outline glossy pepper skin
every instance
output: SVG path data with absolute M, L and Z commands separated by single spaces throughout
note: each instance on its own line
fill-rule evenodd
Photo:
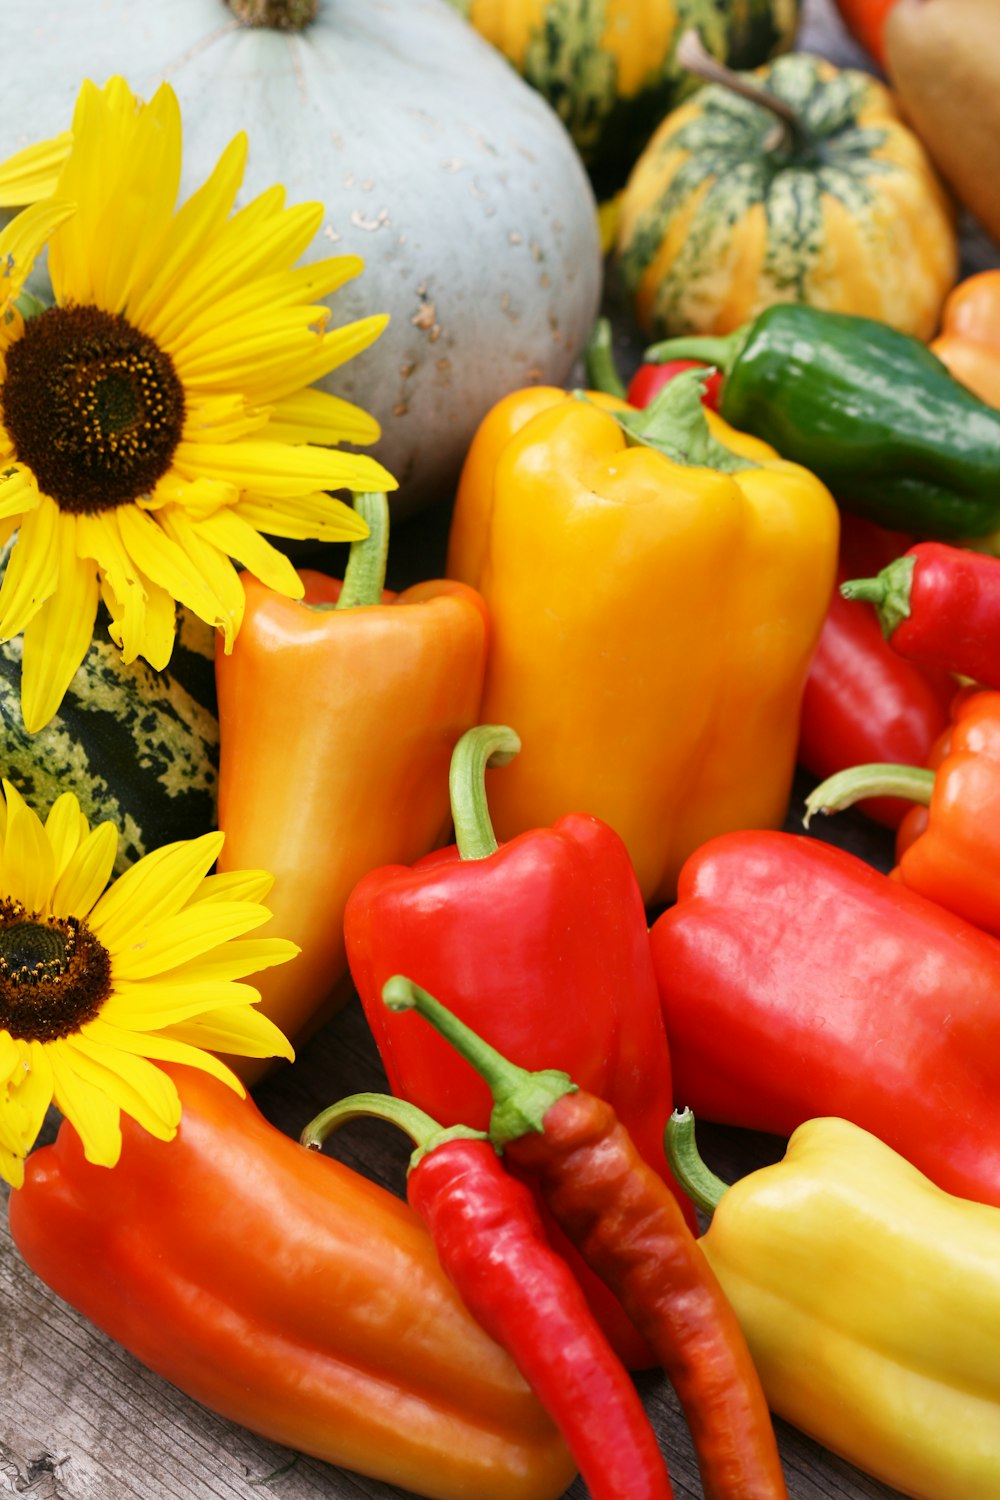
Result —
M 929 346 L 955 377 L 991 406 L 1000 407 L 1000 268 L 980 272 L 959 283 L 946 299 L 942 311 L 940 332 Z
M 724 370 L 721 414 L 735 427 L 765 440 L 786 458 L 807 467 L 830 487 L 840 504 L 884 526 L 931 539 L 951 540 L 981 536 L 1000 526 L 1000 413 L 961 384 L 922 342 L 875 320 L 789 303 L 769 307 L 750 324 L 726 337 L 667 340 L 647 351 L 647 358 L 704 358 Z
M 896 875 L 903 885 L 1000 938 L 1000 691 L 965 694 L 957 706 L 953 724 L 934 757 L 935 767 L 917 770 L 889 765 L 858 766 L 818 786 L 807 799 L 807 811 L 834 811 L 851 804 L 867 787 L 894 788 L 917 803 L 914 820 L 903 820 L 898 841 Z
M 548 1206 L 589 1263 L 616 1292 L 649 1339 L 680 1400 L 694 1442 L 706 1500 L 788 1500 L 766 1400 L 735 1314 L 661 1178 L 649 1169 L 608 1103 L 579 1088 L 564 1071 L 529 1072 L 511 1064 L 425 991 L 398 975 L 385 986 L 385 1003 L 393 1008 L 413 1007 L 473 1063 L 489 1083 L 495 1101 L 488 1136 L 498 1151 L 537 1180 Z
M 864 762 L 924 765 L 937 737 L 948 727 L 950 704 L 958 686 L 948 671 L 906 660 L 888 644 L 873 612 L 860 602 L 846 599 L 837 588 L 833 593 L 803 694 L 798 755 L 800 763 L 820 779 Z M 906 551 L 912 539 L 878 527 L 864 518 L 845 512 L 842 517 L 837 583 L 881 569 Z M 864 798 L 858 809 L 883 826 L 898 828 L 910 805 L 898 797 Z
M 551 1248 L 530 1190 L 506 1171 L 486 1135 L 459 1126 L 446 1129 L 410 1104 L 378 1095 L 361 1094 L 342 1100 L 314 1120 L 301 1137 L 305 1144 L 321 1145 L 331 1130 L 363 1114 L 391 1120 L 409 1131 L 416 1144 L 407 1176 L 407 1200 L 431 1232 L 442 1267 L 476 1320 L 510 1356 L 561 1431 L 594 1500 L 672 1500 L 673 1493 L 657 1440 L 631 1378 L 606 1341 L 567 1263 Z
M 275 877 L 271 900 L 273 930 L 296 941 L 302 950 L 286 976 L 262 975 L 261 1008 L 293 1039 L 303 1040 L 348 996 L 342 914 L 352 887 L 367 870 L 390 861 L 411 861 L 441 842 L 449 831 L 448 774 L 451 752 L 460 735 L 477 721 L 488 641 L 486 606 L 473 589 L 447 580 L 423 582 L 395 595 L 382 590 L 384 551 L 374 584 L 366 579 L 361 593 L 380 601 L 336 608 L 344 584 L 319 573 L 303 571 L 304 600 L 287 600 L 245 572 L 246 612 L 236 648 L 216 661 L 220 729 L 219 826 L 225 833 L 225 867 L 240 868 L 240 859 L 266 860 Z M 261 1072 L 243 1067 L 239 1075 L 252 1082 Z
M 645 908 L 625 846 L 613 830 L 592 816 L 570 812 L 550 827 L 529 830 L 488 852 L 491 834 L 484 806 L 476 814 L 485 842 L 476 844 L 467 836 L 463 803 L 481 783 L 487 759 L 513 755 L 518 740 L 506 726 L 481 726 L 465 735 L 453 754 L 453 810 L 461 842 L 406 866 L 392 864 L 372 871 L 359 882 L 346 905 L 345 932 L 351 973 L 393 1091 L 448 1125 L 487 1127 L 491 1094 L 474 1069 L 414 1016 L 390 1013 L 382 1003 L 382 986 L 399 971 L 436 993 L 471 1026 L 527 1068 L 558 1055 L 587 1088 L 609 1099 L 633 1132 L 640 1150 L 658 1173 L 669 1174 L 661 1136 L 672 1107 L 670 1059 L 649 952 Z M 586 1286 L 617 1351 L 632 1367 L 651 1363 L 649 1351 L 601 1285 L 592 1277 Z
M 615 828 L 627 845 L 646 904 L 671 900 L 682 859 L 703 840 L 726 828 L 782 824 L 793 774 L 803 685 L 833 584 L 839 520 L 832 498 L 819 481 L 703 411 L 692 377 L 681 375 L 642 414 L 608 410 L 561 392 L 527 418 L 519 395 L 488 413 L 472 444 L 457 496 L 446 571 L 481 589 L 490 610 L 493 631 L 482 706 L 483 720 L 514 725 L 525 747 L 513 766 L 487 777 L 491 808 L 502 841 L 573 811 L 590 812 Z M 666 429 L 692 461 L 675 461 L 646 443 L 629 443 L 617 417 Z
M 948 1192 L 1000 1206 L 1000 944 L 987 934 L 842 850 L 805 836 L 753 831 L 722 836 L 697 851 L 683 871 L 676 905 L 656 920 L 649 936 L 671 1048 L 676 1094 L 704 1119 L 785 1135 L 816 1114 L 836 1114 L 876 1134 Z
M 700 1246 L 737 1312 L 773 1410 L 864 1471 L 915 1500 L 996 1500 L 1000 1485 L 1000 1210 L 946 1194 L 872 1134 L 838 1118 L 812 1118 L 794 1131 L 783 1159 L 727 1187 L 720 1182 L 703 1207 L 717 1206 Z M 949 1120 L 938 1118 L 935 1128 L 947 1133 Z
M 508 1358 L 477 1326 L 440 1270 L 431 1239 L 412 1209 L 341 1164 L 307 1151 L 267 1123 L 253 1104 L 210 1077 L 189 1069 L 169 1068 L 181 1093 L 184 1113 L 175 1142 L 164 1145 L 126 1119 L 122 1160 L 112 1171 L 86 1164 L 75 1133 L 64 1124 L 55 1144 L 31 1155 L 24 1185 L 10 1200 L 11 1233 L 24 1259 L 51 1288 L 161 1376 L 213 1410 L 271 1440 L 439 1500 L 509 1500 L 513 1494 L 555 1500 L 572 1478 L 573 1463 L 556 1430 Z
M 1000 558 L 940 543 L 919 543 L 882 569 L 875 577 L 847 580 L 840 586 L 845 598 L 873 604 L 882 630 L 894 651 L 918 663 L 939 667 L 969 678 L 988 688 L 1000 688 Z

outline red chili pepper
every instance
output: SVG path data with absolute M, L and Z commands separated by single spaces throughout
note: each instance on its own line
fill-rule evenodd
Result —
M 669 1055 L 649 953 L 645 909 L 625 844 L 607 824 L 585 814 L 568 814 L 549 828 L 529 831 L 498 847 L 490 824 L 484 788 L 485 765 L 501 765 L 520 748 L 516 734 L 502 726 L 481 726 L 460 738 L 451 763 L 451 800 L 457 843 L 407 866 L 392 865 L 373 870 L 357 884 L 346 906 L 345 933 L 350 970 L 393 1091 L 446 1123 L 486 1128 L 491 1103 L 488 1089 L 472 1068 L 411 1016 L 391 1016 L 381 1002 L 382 986 L 391 975 L 403 971 L 438 994 L 469 1024 L 528 1068 L 541 1065 L 553 1054 L 564 1060 L 583 1084 L 610 1101 L 632 1132 L 645 1159 L 672 1184 L 662 1139 L 673 1101 Z M 616 1350 L 633 1368 L 651 1362 L 652 1354 L 600 1282 L 574 1257 L 599 1317 Z M 681 1198 L 691 1226 L 696 1222 L 689 1202 Z
M 702 1118 L 786 1136 L 808 1118 L 841 1116 L 875 1134 L 951 1194 L 1000 1204 L 1000 942 L 853 856 L 810 837 L 774 832 L 748 832 L 717 836 L 692 855 L 682 871 L 677 904 L 657 919 L 650 934 L 679 1095 Z
M 680 1400 L 694 1439 L 706 1500 L 788 1500 L 767 1403 L 736 1316 L 662 1179 L 648 1167 L 608 1103 L 579 1088 L 564 1071 L 529 1072 L 511 1063 L 424 990 L 398 975 L 384 986 L 384 1004 L 395 1010 L 417 1010 L 485 1077 L 494 1099 L 489 1136 L 495 1148 L 535 1177 L 552 1212 L 594 1269 L 607 1280 L 651 1343 Z
M 562 1434 L 594 1500 L 672 1500 L 673 1493 L 658 1442 L 631 1379 L 606 1340 L 566 1262 L 550 1246 L 529 1188 L 506 1172 L 486 1133 L 458 1125 L 447 1129 L 410 1103 L 378 1094 L 358 1094 L 339 1102 L 318 1116 L 302 1133 L 302 1144 L 319 1149 L 331 1131 L 353 1119 L 367 1115 L 392 1121 L 408 1133 L 416 1145 L 407 1174 L 407 1200 L 429 1229 L 444 1271 L 475 1319 L 510 1356 Z
M 897 875 L 904 885 L 989 932 L 1000 937 L 1000 692 L 979 692 L 964 696 L 947 739 L 947 747 L 935 769 L 872 764 L 842 772 L 818 786 L 806 800 L 806 822 L 816 811 L 836 812 L 871 791 L 896 793 L 928 808 L 921 831 L 915 836 L 909 831 L 897 850 Z
M 958 686 L 947 672 L 904 660 L 889 646 L 872 612 L 835 590 L 803 695 L 798 756 L 800 763 L 816 776 L 823 779 L 859 763 L 875 761 L 923 765 L 937 736 L 947 728 L 949 704 Z M 903 552 L 912 539 L 883 530 L 863 518 L 843 512 L 837 582 L 867 571 L 880 569 Z M 860 804 L 860 810 L 879 823 L 896 829 L 909 805 L 897 798 L 869 798 Z
M 912 661 L 941 668 L 970 678 L 986 687 L 1000 688 L 1000 558 L 940 543 L 924 542 L 913 546 L 871 578 L 854 578 L 840 584 L 845 599 L 873 603 L 883 632 L 893 650 Z

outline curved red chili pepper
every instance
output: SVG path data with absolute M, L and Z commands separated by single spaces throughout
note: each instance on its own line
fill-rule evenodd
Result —
M 672 1500 L 673 1493 L 658 1442 L 629 1375 L 605 1339 L 569 1267 L 551 1248 L 529 1188 L 506 1172 L 486 1134 L 459 1126 L 446 1129 L 407 1101 L 361 1093 L 326 1109 L 302 1134 L 303 1143 L 316 1148 L 336 1126 L 361 1115 L 375 1115 L 401 1125 L 417 1143 L 407 1178 L 407 1201 L 429 1228 L 443 1268 L 474 1318 L 511 1357 L 560 1430 L 594 1500 Z
M 767 1402 L 736 1316 L 664 1181 L 644 1162 L 610 1105 L 577 1087 L 567 1074 L 551 1070 L 531 1073 L 507 1061 L 420 987 L 396 975 L 383 989 L 385 1003 L 392 1009 L 416 1009 L 486 1078 L 496 1101 L 489 1125 L 494 1147 L 538 1179 L 546 1204 L 588 1263 L 606 1280 L 650 1343 L 676 1391 L 691 1430 L 707 1500 L 788 1500 Z

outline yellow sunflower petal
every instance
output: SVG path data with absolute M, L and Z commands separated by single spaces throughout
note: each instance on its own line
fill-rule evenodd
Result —
M 85 918 L 107 885 L 112 873 L 117 852 L 118 832 L 114 824 L 108 821 L 98 824 L 74 853 L 61 876 L 56 882 L 51 901 L 52 914 L 57 917 L 70 917 Z
M 278 271 L 269 276 L 247 276 L 247 266 L 243 263 L 239 284 L 226 296 L 217 296 L 198 313 L 188 317 L 181 328 L 169 338 L 171 353 L 179 368 L 200 342 L 225 340 L 225 328 L 239 329 L 249 319 L 280 308 L 287 308 L 295 304 L 318 304 L 363 270 L 361 257 L 341 255 Z M 322 314 L 325 322 L 329 316 L 329 309 L 314 307 L 314 315 Z
M 45 832 L 53 851 L 55 880 L 59 880 L 81 842 L 90 832 L 85 818 L 81 829 L 81 810 L 76 796 L 70 792 L 63 792 L 55 799 L 45 820 Z
M 193 982 L 242 979 L 252 977 L 262 970 L 292 960 L 300 951 L 298 945 L 287 939 L 275 937 L 254 939 L 238 939 L 226 942 L 177 968 L 170 976 L 178 982 Z
M 226 604 L 218 598 L 199 574 L 182 548 L 168 536 L 153 517 L 134 506 L 127 505 L 120 508 L 118 516 L 122 539 L 128 553 L 141 572 L 213 627 L 219 626 L 228 634 L 231 628 Z
M 105 590 L 105 601 L 110 588 L 115 606 L 110 612 L 121 638 L 117 643 L 123 647 L 123 658 L 128 664 L 140 654 L 145 637 L 146 617 L 146 592 L 138 570 L 122 539 L 116 509 L 93 515 L 80 515 L 77 519 L 77 549 L 79 556 L 93 561 L 98 567 Z
M 64 1038 L 48 1044 L 48 1056 L 52 1069 L 54 1103 L 79 1134 L 87 1160 L 94 1164 L 111 1167 L 117 1163 L 121 1149 L 120 1110 L 118 1103 L 91 1080 L 83 1076 L 76 1056 L 67 1047 Z
M 24 465 L 12 465 L 0 472 L 0 519 L 15 519 L 25 513 L 36 509 L 42 500 L 33 475 Z
M 294 1061 L 294 1048 L 275 1024 L 254 1007 L 247 1007 L 237 1011 L 223 1010 L 213 1013 L 206 1013 L 200 1018 L 170 1026 L 165 1033 L 170 1037 L 208 1050 L 250 1057 L 280 1057 Z
M 86 655 L 92 640 L 99 597 L 97 571 L 94 564 L 77 557 L 74 516 L 60 515 L 56 538 L 59 551 L 57 588 L 24 627 L 21 686 L 21 702 L 24 725 L 29 733 L 36 733 L 48 723 L 58 710 L 69 686 Z
M 47 914 L 55 878 L 55 860 L 53 850 L 40 820 L 11 783 L 4 778 L 2 785 L 7 807 L 7 828 L 4 849 L 4 877 L 5 893 L 21 901 L 29 913 Z
M 175 452 L 174 464 L 181 474 L 189 478 L 204 475 L 233 483 L 241 489 L 265 494 L 278 499 L 295 498 L 321 490 L 344 488 L 371 492 L 395 489 L 398 484 L 379 463 L 367 456 L 341 452 L 312 445 L 289 446 L 256 439 L 249 439 L 228 444 L 180 442 Z M 348 540 L 366 535 L 365 525 L 349 507 L 344 507 L 342 539 Z
M 103 248 L 101 255 L 93 255 L 93 297 L 97 306 L 116 312 L 126 309 L 134 289 L 144 290 L 159 264 L 164 238 L 168 232 L 180 184 L 182 131 L 179 105 L 172 89 L 162 85 L 147 105 L 138 110 L 113 192 L 109 196 L 95 243 Z M 87 150 L 87 143 L 81 140 L 78 150 Z
M 305 592 L 303 582 L 290 560 L 264 539 L 258 531 L 232 510 L 228 509 L 214 514 L 199 522 L 197 528 L 198 534 L 226 555 L 235 558 L 267 586 L 289 598 L 301 598 Z M 242 585 L 238 585 L 244 599 Z
M 205 532 L 210 521 L 192 522 L 181 507 L 166 507 L 157 518 L 165 536 L 180 549 L 198 575 L 205 581 L 225 612 L 222 625 L 227 651 L 239 631 L 245 610 L 246 596 L 238 575 L 227 553 L 215 544 Z
M 97 244 L 95 233 L 107 192 L 115 177 L 114 163 L 129 104 L 114 79 L 102 90 L 88 80 L 83 83 L 74 108 L 71 149 L 62 167 L 56 189 L 58 195 L 77 204 L 77 214 L 53 236 L 49 248 L 49 273 L 57 303 L 84 304 L 92 300 L 91 272 Z
M 182 437 L 188 441 L 232 442 L 266 428 L 268 418 L 267 409 L 250 408 L 241 395 L 230 393 L 215 395 L 202 393 L 196 398 L 192 396 L 187 402 Z M 218 486 L 220 490 L 230 487 Z
M 274 877 L 270 872 L 262 870 L 238 870 L 207 875 L 189 899 L 189 904 L 213 901 L 244 900 L 261 903 L 274 886 Z
M 57 229 L 71 218 L 75 210 L 74 203 L 50 199 L 36 204 L 20 213 L 0 232 L 0 316 L 4 313 L 19 296 L 41 250 Z
M 59 510 L 53 501 L 43 495 L 38 506 L 25 514 L 20 525 L 18 537 L 10 553 L 0 588 L 0 639 L 7 640 L 20 633 L 58 586 L 61 550 L 58 544 Z
M 291 539 L 333 541 L 342 540 L 340 503 L 324 492 L 315 491 L 305 495 L 276 499 L 265 495 L 249 493 L 233 509 L 234 513 L 253 528 L 267 534 Z
M 191 1045 L 156 1033 L 137 1033 L 109 1024 L 100 1017 L 88 1023 L 84 1029 L 88 1036 L 120 1051 L 147 1057 L 155 1061 L 176 1063 L 199 1068 L 225 1083 L 241 1096 L 245 1096 L 245 1088 L 233 1072 L 215 1056 Z
M 376 441 L 382 432 L 378 421 L 358 406 L 332 394 L 314 389 L 307 389 L 282 398 L 271 405 L 270 416 L 261 436 L 272 441 L 329 445 L 347 442 L 364 445 Z
M 93 908 L 89 918 L 89 925 L 113 957 L 119 949 L 139 939 L 144 928 L 181 910 L 215 862 L 222 847 L 225 836 L 215 831 L 195 839 L 166 845 L 142 857 L 114 883 Z
M 265 907 L 247 902 L 197 903 L 158 922 L 145 925 L 137 942 L 116 949 L 111 963 L 115 989 L 121 980 L 148 979 L 178 968 L 201 956 L 220 943 L 241 936 L 270 920 L 270 912 Z
M 0 1140 L 0 1177 L 8 1183 L 13 1189 L 18 1190 L 23 1187 L 25 1178 L 24 1169 L 24 1157 L 10 1150 Z M 3 1102 L 0 1098 L 0 1111 L 3 1107 Z
M 181 1114 L 180 1098 L 173 1080 L 152 1062 L 142 1056 L 116 1050 L 89 1035 L 85 1027 L 66 1040 L 66 1051 L 72 1054 L 74 1067 L 82 1077 L 104 1092 L 154 1137 L 168 1141 L 174 1136 Z
M 24 1113 L 24 1131 L 29 1145 L 33 1145 L 43 1125 L 47 1111 L 52 1103 L 54 1084 L 51 1066 L 45 1044 L 37 1041 L 26 1043 L 27 1065 L 16 1088 L 16 1098 Z
M 387 315 L 375 315 L 335 329 L 327 328 L 314 342 L 308 352 L 297 351 L 293 354 L 275 355 L 258 360 L 252 368 L 244 372 L 243 391 L 248 401 L 255 405 L 266 405 L 309 386 L 369 347 L 384 329 L 388 321 Z M 210 386 L 222 378 L 221 366 L 200 379 Z
M 195 519 L 211 514 L 219 508 L 233 505 L 238 501 L 240 493 L 238 487 L 230 482 L 198 478 L 188 481 L 171 468 L 157 483 L 146 505 L 150 509 L 159 509 L 168 504 L 177 504 Z
M 24 1071 L 23 1056 L 21 1045 L 16 1041 L 7 1030 L 0 1029 L 0 1084 L 6 1085 L 15 1073 Z
M 17 152 L 0 164 L 0 206 L 5 208 L 31 204 L 53 196 L 60 171 L 71 146 L 72 132 L 68 129 L 55 136 Z
M 101 1008 L 100 1020 L 139 1033 L 158 1031 L 189 1021 L 206 1012 L 249 1009 L 259 1003 L 259 993 L 250 985 L 237 982 L 207 981 L 179 986 L 168 977 L 161 980 L 121 980 L 115 983 L 113 993 Z

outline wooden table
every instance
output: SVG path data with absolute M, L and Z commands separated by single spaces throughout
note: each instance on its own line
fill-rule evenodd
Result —
M 387 1500 L 403 1492 L 283 1450 L 211 1414 L 153 1375 L 49 1292 L 21 1262 L 9 1239 L 4 1212 L 0 1228 L 0 1490 L 38 1500 L 252 1500 L 264 1491 L 286 1500 Z M 356 998 L 304 1049 L 294 1067 L 281 1072 L 257 1090 L 258 1103 L 273 1122 L 293 1137 L 324 1104 L 356 1090 L 385 1088 L 383 1072 Z M 886 1500 L 894 1494 L 780 1421 L 776 1424 L 792 1500 Z M 648 1372 L 637 1381 L 668 1458 L 678 1500 L 697 1500 L 702 1494 L 686 1425 L 663 1378 Z M 394 537 L 389 582 L 395 585 L 442 572 L 448 517 L 444 508 L 401 524 Z M 393 1191 L 402 1193 L 408 1148 L 400 1133 L 358 1125 L 335 1138 L 331 1150 Z M 728 1181 L 782 1155 L 783 1140 L 705 1125 L 698 1138 L 709 1163 Z M 831 0 L 805 0 L 801 45 L 843 63 L 865 65 L 834 17 Z M 821 833 L 886 869 L 892 859 L 888 835 L 852 813 L 824 822 Z M 965 270 L 995 262 L 996 249 L 971 232 L 966 239 Z M 809 780 L 797 779 L 786 827 L 801 832 L 801 802 Z M 637 355 L 625 332 L 619 352 L 624 368 Z M 578 1479 L 566 1493 L 566 1500 L 583 1500 L 586 1489 Z

